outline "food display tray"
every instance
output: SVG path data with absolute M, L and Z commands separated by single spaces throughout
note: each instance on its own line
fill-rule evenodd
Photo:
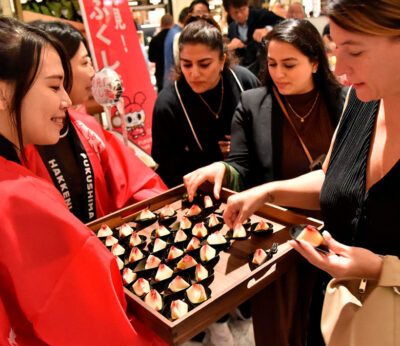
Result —
M 289 230 L 292 225 L 301 224 L 322 225 L 319 221 L 271 204 L 265 204 L 250 218 L 251 224 L 264 220 L 273 225 L 273 232 L 267 236 L 256 235 L 252 233 L 250 237 L 245 240 L 235 240 L 229 249 L 220 252 L 220 258 L 214 269 L 214 279 L 210 285 L 211 292 L 211 298 L 201 304 L 180 319 L 172 321 L 152 309 L 142 300 L 125 287 L 125 292 L 129 311 L 135 315 L 138 319 L 149 327 L 170 345 L 175 345 L 185 342 L 203 330 L 210 324 L 216 321 L 242 303 L 252 297 L 296 265 L 299 260 L 299 256 L 286 242 L 290 237 Z M 95 232 L 105 223 L 111 228 L 118 227 L 124 223 L 133 222 L 137 215 L 146 207 L 157 213 L 168 203 L 178 212 L 177 221 L 188 208 L 182 199 L 186 191 L 182 184 L 157 196 L 130 206 L 86 224 Z M 269 250 L 274 242 L 279 244 L 277 253 L 259 267 L 250 264 L 249 257 L 258 248 Z M 221 203 L 216 211 L 221 212 L 225 209 L 227 198 L 235 192 L 222 188 L 220 201 Z M 153 224 L 139 230 L 139 234 L 146 235 L 150 241 L 150 234 L 157 224 Z M 212 196 L 212 186 L 207 183 L 199 187 L 199 192 Z M 225 224 L 222 230 L 223 234 L 228 232 L 228 228 Z

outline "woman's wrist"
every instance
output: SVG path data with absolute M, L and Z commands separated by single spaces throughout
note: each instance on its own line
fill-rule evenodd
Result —
M 274 188 L 274 184 L 272 181 L 271 183 L 267 183 L 263 185 L 263 191 L 262 196 L 264 203 L 275 203 L 275 198 L 274 191 L 273 186 Z
M 379 280 L 381 276 L 383 263 L 384 259 L 384 256 L 373 254 L 375 255 L 373 263 L 373 265 L 371 265 L 372 273 L 372 280 L 376 280 L 377 281 Z

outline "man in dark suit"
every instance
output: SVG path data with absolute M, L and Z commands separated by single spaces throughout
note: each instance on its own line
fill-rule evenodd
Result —
M 160 28 L 160 32 L 155 36 L 151 39 L 149 46 L 149 60 L 155 63 L 156 66 L 155 75 L 158 92 L 160 92 L 163 86 L 164 64 L 164 42 L 167 34 L 169 30 L 173 24 L 173 17 L 169 14 L 165 14 L 161 19 Z
M 260 8 L 249 8 L 249 0 L 223 0 L 223 6 L 233 20 L 229 25 L 228 32 L 228 37 L 230 41 L 227 46 L 228 50 L 234 50 L 239 59 L 241 65 L 246 67 L 258 76 L 260 65 L 257 58 L 259 53 L 263 48 L 260 44 L 262 39 L 274 25 L 282 21 L 283 18 L 268 10 Z

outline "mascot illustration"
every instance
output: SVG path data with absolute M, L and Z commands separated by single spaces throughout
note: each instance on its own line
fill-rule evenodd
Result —
M 142 92 L 136 92 L 133 97 L 132 102 L 129 97 L 123 94 L 122 96 L 124 100 L 125 118 L 126 127 L 128 135 L 131 139 L 136 139 L 140 136 L 145 136 L 146 133 L 145 128 L 145 118 L 146 118 L 143 106 L 146 100 L 146 95 Z M 112 125 L 117 131 L 121 132 L 121 121 L 118 110 L 114 114 L 112 117 Z

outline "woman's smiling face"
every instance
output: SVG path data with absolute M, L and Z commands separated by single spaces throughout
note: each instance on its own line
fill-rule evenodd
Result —
M 60 132 L 65 122 L 67 107 L 71 106 L 71 101 L 63 86 L 64 78 L 64 70 L 63 70 L 60 57 L 54 49 L 47 46 L 43 51 L 37 75 L 31 87 L 22 101 L 21 112 L 21 121 L 24 146 L 29 144 L 46 145 L 55 144 L 59 139 Z M 14 143 L 18 142 L 13 140 Z

